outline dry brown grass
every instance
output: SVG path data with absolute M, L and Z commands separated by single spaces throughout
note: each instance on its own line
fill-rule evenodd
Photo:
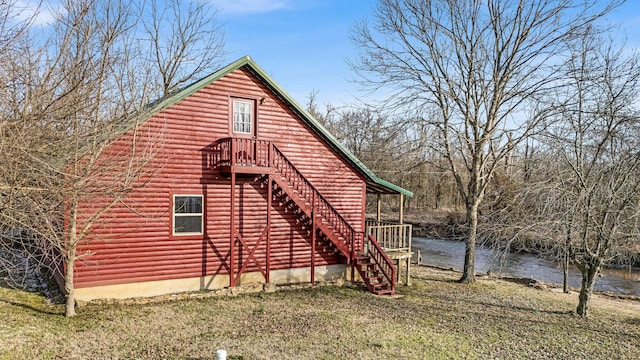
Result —
M 141 358 L 214 359 L 216 349 L 228 349 L 230 359 L 365 359 L 388 358 L 394 359 L 511 358 L 640 359 L 640 306 L 638 302 L 600 297 L 594 299 L 592 316 L 586 320 L 571 314 L 578 300 L 575 293 L 570 295 L 497 280 L 482 280 L 472 285 L 460 285 L 454 281 L 459 274 L 418 267 L 415 271 L 414 286 L 407 288 L 400 285 L 399 292 L 405 296 L 398 299 L 377 298 L 359 289 L 330 287 L 243 295 L 232 297 L 213 297 L 136 305 L 114 304 L 92 304 L 82 308 L 76 318 L 64 319 L 61 305 L 47 305 L 40 295 L 0 288 L 0 358 L 50 358 L 81 359 Z

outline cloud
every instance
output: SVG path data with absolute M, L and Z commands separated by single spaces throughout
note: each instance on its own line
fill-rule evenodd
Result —
M 293 7 L 290 0 L 213 0 L 212 3 L 218 7 L 223 13 L 236 15 L 264 13 L 285 9 L 289 9 Z
M 17 20 L 24 21 L 28 20 L 33 25 L 45 26 L 52 23 L 54 20 L 54 15 L 60 5 L 53 1 L 48 1 L 44 2 L 36 0 L 17 0 L 13 5 L 13 15 Z

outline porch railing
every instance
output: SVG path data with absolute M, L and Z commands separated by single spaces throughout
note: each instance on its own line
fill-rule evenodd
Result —
M 271 148 L 271 144 L 269 141 L 244 138 L 225 138 L 216 143 L 211 152 L 212 158 L 211 162 L 220 166 L 249 166 L 268 167 L 269 163 Z
M 366 235 L 372 235 L 385 251 L 411 252 L 412 233 L 412 224 L 400 224 L 389 222 L 381 222 L 370 220 L 366 220 Z

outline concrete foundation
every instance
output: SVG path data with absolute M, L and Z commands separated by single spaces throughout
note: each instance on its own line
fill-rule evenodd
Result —
M 201 277 L 143 282 L 79 288 L 75 290 L 77 301 L 87 301 L 99 299 L 126 299 L 142 297 L 151 297 L 177 293 L 224 289 L 229 286 L 229 275 L 221 274 Z M 310 283 L 311 267 L 270 271 L 271 285 Z M 341 282 L 346 280 L 351 268 L 343 263 L 338 265 L 319 266 L 315 268 L 315 281 L 320 282 Z M 265 280 L 260 272 L 242 274 L 238 286 L 247 286 L 264 284 Z

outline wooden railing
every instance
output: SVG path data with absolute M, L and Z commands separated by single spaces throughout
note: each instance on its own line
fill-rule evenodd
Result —
M 366 246 L 368 255 L 377 265 L 381 272 L 389 283 L 392 290 L 395 289 L 396 269 L 392 261 L 385 252 L 376 240 L 372 235 L 367 235 L 367 242 Z
M 270 162 L 271 143 L 269 141 L 243 138 L 226 138 L 220 140 L 213 146 L 208 163 L 219 166 L 251 166 L 268 167 Z
M 285 178 L 294 190 L 303 198 L 310 203 L 315 214 L 319 214 L 324 222 L 330 224 L 334 231 L 344 240 L 347 247 L 351 253 L 346 255 L 352 259 L 356 252 L 362 251 L 362 240 L 363 235 L 356 232 L 353 228 L 321 194 L 297 169 L 286 157 L 279 149 L 272 145 L 272 153 L 271 164 L 275 171 Z
M 234 156 L 232 157 L 233 161 L 232 165 L 269 167 L 270 160 L 271 143 L 269 141 L 252 139 L 238 138 L 232 138 L 231 145 L 231 152 Z
M 390 251 L 411 252 L 412 232 L 412 224 L 399 224 L 388 222 L 380 222 L 369 220 L 367 220 L 365 233 L 368 235 L 373 235 L 377 241 L 384 250 Z
M 319 216 L 323 223 L 330 225 L 331 231 L 339 237 L 338 241 L 342 240 L 349 254 L 344 254 L 354 262 L 355 255 L 366 251 L 367 255 L 375 262 L 381 273 L 390 285 L 392 290 L 395 289 L 396 270 L 392 261 L 385 252 L 384 248 L 410 250 L 411 244 L 411 224 L 398 224 L 367 222 L 367 233 L 357 232 L 272 142 L 262 140 L 238 138 L 226 138 L 213 143 L 205 150 L 203 159 L 206 169 L 212 169 L 223 167 L 243 166 L 252 167 L 269 167 L 273 173 L 280 175 L 297 195 L 310 206 L 313 212 L 310 216 Z M 375 238 L 381 239 L 380 244 Z

